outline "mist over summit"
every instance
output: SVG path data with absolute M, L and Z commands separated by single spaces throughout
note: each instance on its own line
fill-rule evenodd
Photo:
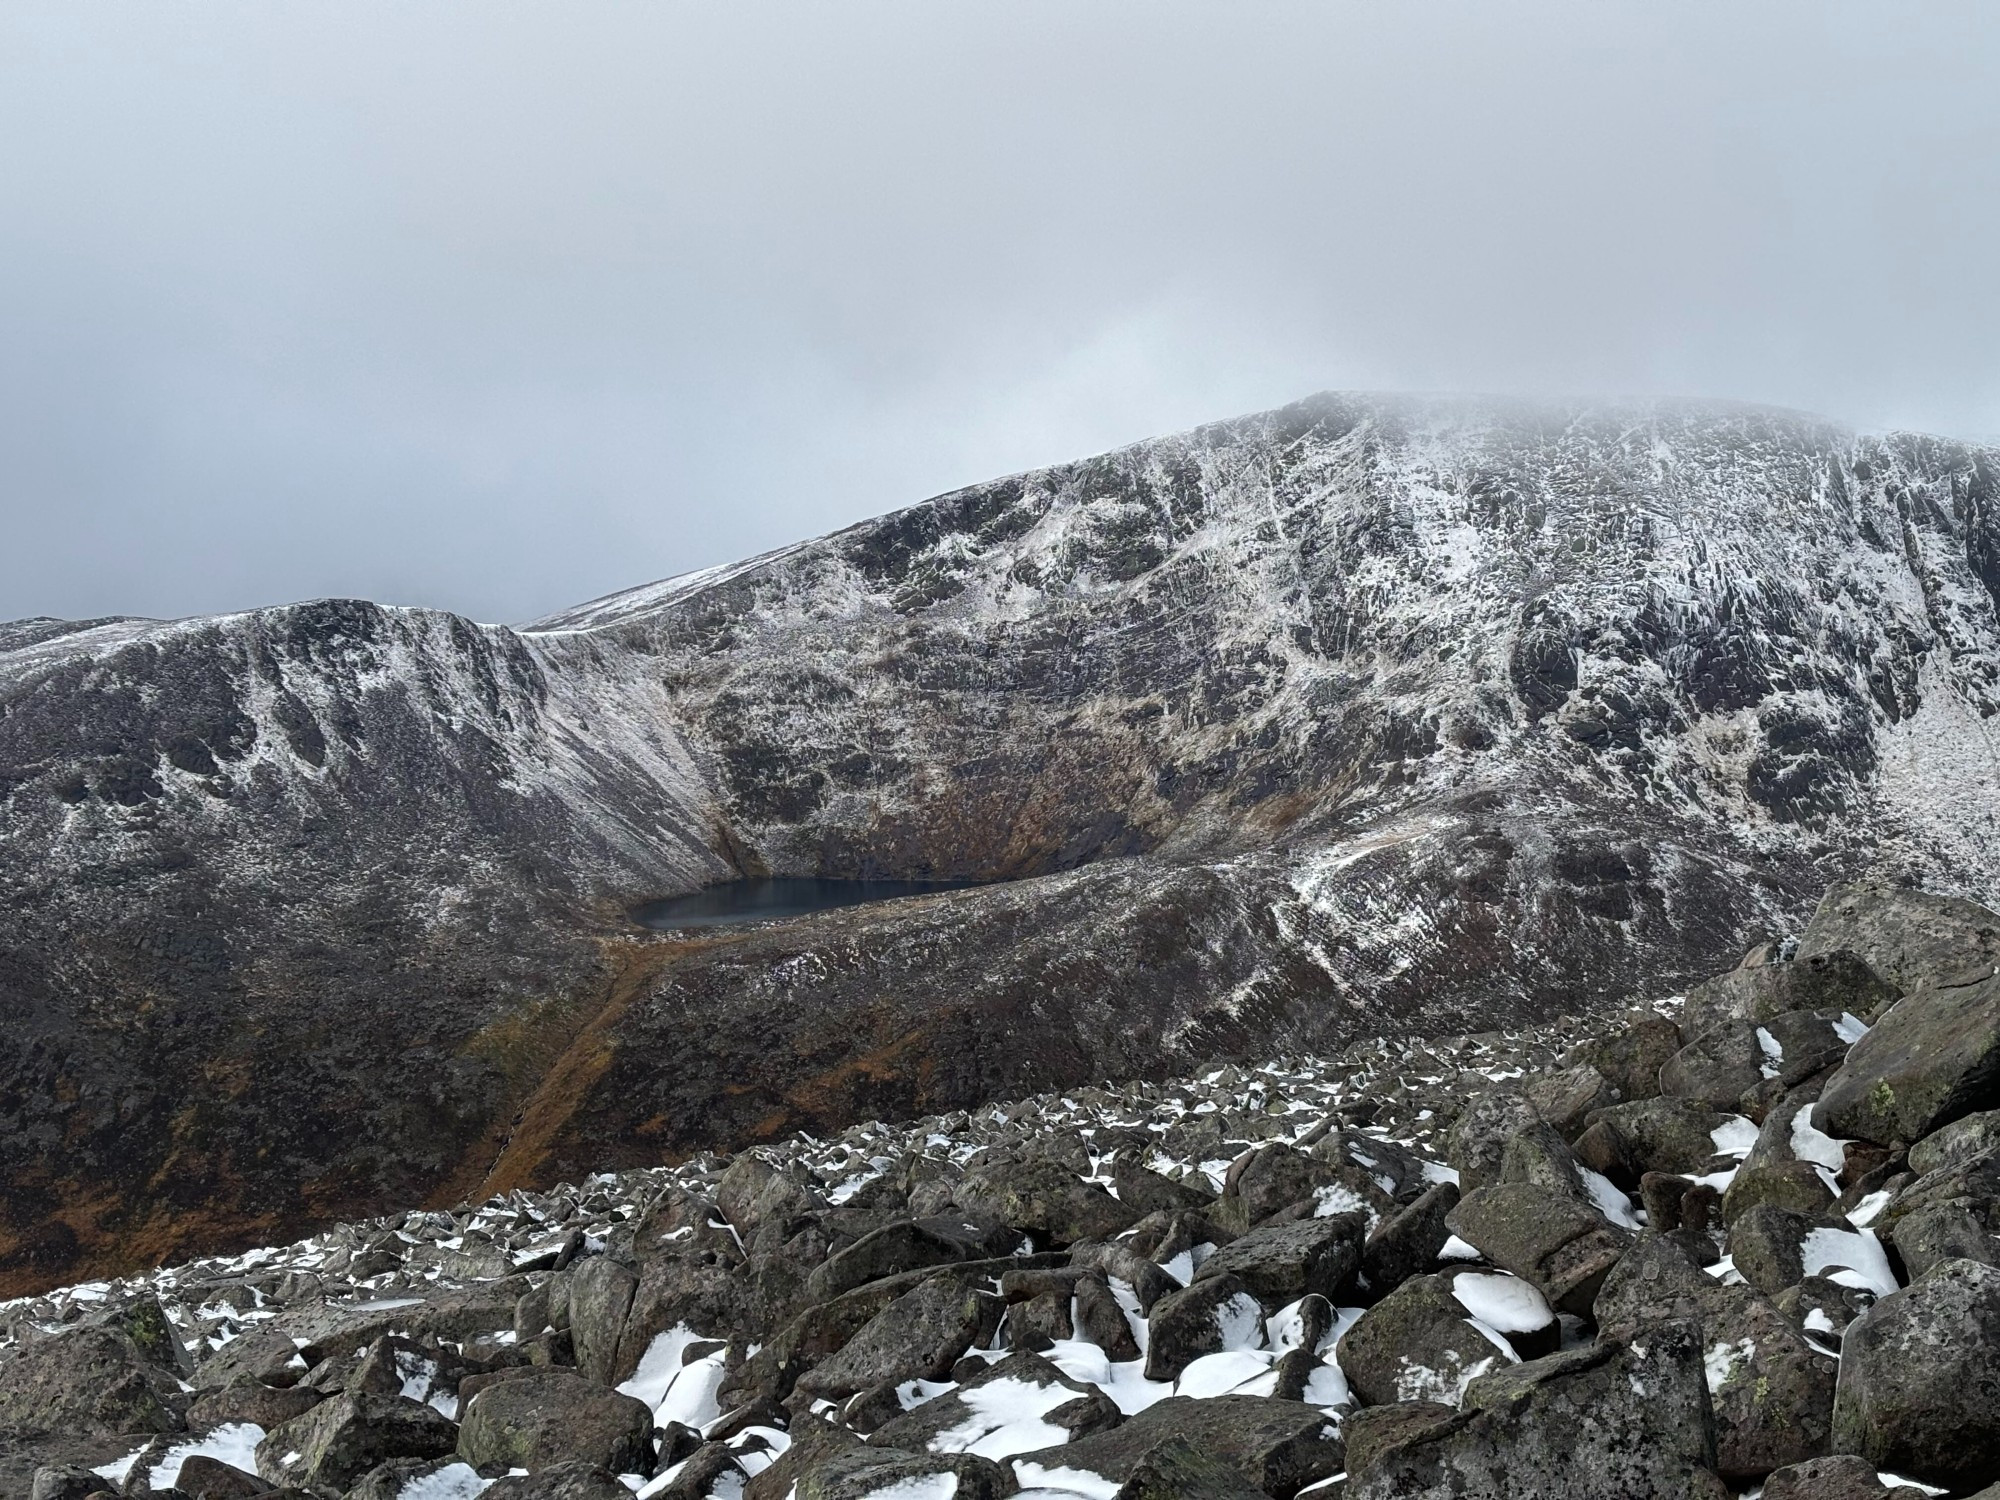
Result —
M 1992 449 L 1920 435 L 1863 436 L 1798 413 L 1703 403 L 1577 404 L 1333 395 L 959 491 L 747 562 L 636 589 L 514 629 L 342 599 L 190 620 L 24 621 L 0 628 L 0 986 L 15 1023 L 0 1042 L 0 1284 L 15 1291 L 378 1210 L 1094 1080 L 1156 1076 L 1214 1058 L 1405 1032 L 1468 1031 L 1668 992 L 1801 919 L 1832 881 L 1872 871 L 1990 898 L 2000 757 L 2000 460 Z M 762 876 L 978 881 L 981 885 L 695 937 L 639 929 L 633 907 L 719 882 Z

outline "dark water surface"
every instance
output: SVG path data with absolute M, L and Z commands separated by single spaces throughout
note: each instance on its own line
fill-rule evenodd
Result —
M 807 877 L 782 877 L 738 881 L 642 905 L 634 909 L 633 918 L 643 926 L 658 930 L 716 927 L 790 918 L 820 911 L 941 891 L 968 888 L 979 881 L 841 880 Z

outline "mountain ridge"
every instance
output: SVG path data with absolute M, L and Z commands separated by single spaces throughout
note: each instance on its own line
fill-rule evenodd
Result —
M 521 1181 L 1108 1076 L 1145 1076 L 1235 1050 L 1537 1015 L 1671 987 L 1801 914 L 1828 882 L 1870 867 L 1990 900 L 2000 691 L 2000 461 L 1990 449 L 1712 403 L 1598 407 L 1334 395 L 966 489 L 744 562 L 640 587 L 511 630 L 432 611 L 329 600 L 180 622 L 0 626 L 0 863 L 6 1008 L 21 1021 L 0 1055 L 9 1218 L 0 1228 L 0 1283 L 14 1290 L 172 1250 L 176 1217 L 290 1227 L 444 1193 L 505 1164 Z M 630 906 L 718 880 L 765 873 L 1005 879 L 1012 883 L 680 944 L 629 929 Z M 572 1097 L 551 1097 L 546 1068 L 584 1042 L 598 1049 Z M 532 1100 L 541 1155 L 507 1154 Z M 371 1079 L 384 1055 L 411 1059 L 397 1081 Z

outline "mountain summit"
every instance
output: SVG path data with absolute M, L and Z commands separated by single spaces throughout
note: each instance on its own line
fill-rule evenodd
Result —
M 761 558 L 615 595 L 516 630 L 344 600 L 184 621 L 20 621 L 0 631 L 0 1295 L 321 1222 L 817 1129 L 1370 1034 L 1470 1030 L 1667 992 L 1798 923 L 1830 881 L 1872 871 L 1987 900 L 2000 888 L 2000 451 L 1922 436 L 1865 436 L 1798 414 L 1709 404 L 1580 405 L 1333 395 L 957 492 Z M 656 935 L 630 921 L 640 902 L 756 875 L 983 881 L 982 885 L 752 927 Z

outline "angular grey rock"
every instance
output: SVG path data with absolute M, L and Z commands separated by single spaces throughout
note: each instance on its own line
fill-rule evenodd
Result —
M 1467 1387 L 1464 1411 L 1440 1416 L 1418 1409 L 1406 1435 L 1380 1445 L 1349 1467 L 1348 1500 L 1599 1500 L 1684 1500 L 1693 1495 L 1721 1500 L 1728 1492 L 1714 1472 L 1715 1450 L 1699 1334 L 1686 1324 L 1660 1326 L 1629 1345 L 1601 1343 L 1485 1375 Z
M 1074 1264 L 1098 1270 L 1105 1276 L 1122 1280 L 1132 1288 L 1143 1312 L 1149 1312 L 1158 1299 L 1177 1289 L 1178 1283 L 1157 1264 L 1137 1253 L 1125 1244 L 1115 1242 L 1083 1242 L 1072 1247 L 1071 1258 Z
M 1281 1144 L 1260 1147 L 1232 1164 L 1221 1195 L 1210 1208 L 1210 1216 L 1233 1233 L 1240 1234 L 1281 1210 L 1314 1199 L 1321 1191 L 1344 1189 L 1353 1173 L 1341 1165 Z M 1388 1196 L 1375 1189 L 1375 1194 L 1386 1202 Z
M 1994 1148 L 1978 1155 L 1964 1158 L 1896 1187 L 1878 1222 L 1882 1227 L 1893 1226 L 1901 1217 L 1934 1205 L 1951 1204 L 1969 1209 L 1990 1228 L 2000 1229 L 2000 1148 Z
M 1145 1377 L 1152 1380 L 1175 1380 L 1190 1362 L 1204 1355 L 1219 1352 L 1232 1343 L 1258 1343 L 1263 1327 L 1263 1310 L 1258 1300 L 1244 1284 L 1231 1275 L 1221 1274 L 1196 1282 L 1161 1299 L 1149 1313 Z
M 1572 1049 L 1562 1060 L 1565 1068 L 1586 1064 L 1596 1067 L 1626 1103 L 1645 1100 L 1660 1094 L 1660 1070 L 1685 1043 L 1676 1024 L 1658 1015 L 1638 1015 L 1611 1035 L 1582 1043 Z
M 32 1477 L 28 1500 L 87 1500 L 90 1496 L 104 1492 L 107 1482 L 92 1469 L 81 1465 L 58 1464 L 38 1466 Z
M 1535 1113 L 1567 1140 L 1572 1140 L 1585 1126 L 1588 1117 L 1593 1111 L 1623 1102 L 1621 1092 L 1592 1065 L 1585 1063 L 1525 1080 L 1521 1090 Z
M 1723 1113 L 1697 1101 L 1657 1096 L 1595 1112 L 1589 1118 L 1590 1132 L 1601 1128 L 1615 1138 L 1634 1178 L 1646 1171 L 1688 1173 L 1701 1170 L 1717 1151 L 1712 1132 L 1726 1122 Z M 1606 1173 L 1608 1164 L 1589 1159 L 1579 1144 L 1578 1154 L 1599 1171 Z
M 1816 1228 L 1843 1228 L 1826 1217 L 1800 1214 L 1771 1203 L 1760 1203 L 1737 1218 L 1729 1227 L 1725 1249 L 1736 1269 L 1753 1288 L 1771 1298 L 1800 1282 L 1805 1274 L 1802 1248 L 1808 1235 Z
M 1030 1233 L 1041 1246 L 1060 1246 L 1084 1239 L 1108 1239 L 1134 1224 L 1144 1214 L 1134 1206 L 1123 1203 L 1094 1184 L 1084 1182 L 1069 1170 L 1046 1159 L 998 1163 L 973 1170 L 954 1188 L 953 1200 L 961 1210 Z
M 1445 1220 L 1462 1196 L 1457 1183 L 1437 1183 L 1410 1204 L 1378 1223 L 1363 1244 L 1361 1275 L 1375 1292 L 1396 1286 L 1409 1278 L 1431 1270 L 1451 1231 Z
M 617 1336 L 614 1353 L 607 1358 L 593 1346 L 588 1367 L 579 1349 L 578 1366 L 607 1385 L 628 1379 L 660 1333 L 684 1325 L 723 1339 L 738 1336 L 754 1339 L 766 1326 L 781 1325 L 792 1314 L 791 1297 L 782 1290 L 766 1304 L 756 1272 L 770 1262 L 755 1258 L 746 1266 L 728 1252 L 676 1248 L 649 1257 L 640 1267 L 639 1276 Z M 797 1289 L 802 1268 L 779 1261 L 785 1271 L 784 1288 Z
M 1816 1127 L 1837 1138 L 1857 1138 L 1884 1144 L 1914 1142 L 1966 1115 L 2000 1106 L 2000 977 L 1945 988 L 1926 988 L 1905 996 L 1851 1048 L 1844 1063 L 1826 1083 L 1812 1119 Z
M 1638 1343 L 1658 1329 L 1692 1327 L 1700 1336 L 1717 1446 L 1716 1468 L 1726 1476 L 1743 1481 L 1828 1451 L 1836 1370 L 1833 1359 L 1815 1349 L 1798 1325 L 1748 1286 L 1725 1285 L 1704 1273 L 1671 1238 L 1647 1233 L 1638 1240 L 1605 1281 L 1596 1303 L 1603 1336 Z
M 1335 1350 L 1336 1359 L 1356 1397 L 1366 1406 L 1421 1401 L 1456 1405 L 1468 1381 L 1502 1364 L 1517 1361 L 1513 1350 L 1500 1348 L 1469 1321 L 1465 1308 L 1452 1296 L 1447 1279 L 1422 1275 L 1407 1281 L 1366 1311 L 1342 1337 Z
M 1360 1266 L 1365 1220 L 1358 1214 L 1349 1213 L 1264 1226 L 1252 1230 L 1214 1252 L 1195 1273 L 1194 1283 L 1216 1276 L 1234 1276 L 1270 1313 L 1313 1292 L 1333 1300 Z
M 579 1460 L 561 1460 L 526 1475 L 501 1478 L 482 1493 L 491 1500 L 630 1500 L 631 1491 L 611 1472 L 599 1466 Z
M 1586 1183 L 1583 1164 L 1560 1134 L 1545 1122 L 1537 1121 L 1507 1139 L 1504 1145 L 1499 1180 L 1503 1183 L 1527 1183 L 1560 1195 L 1588 1212 L 1600 1212 Z
M 873 1280 L 916 1269 L 1004 1255 L 1014 1248 L 1022 1236 L 997 1224 L 973 1222 L 961 1216 L 896 1221 L 874 1229 L 815 1268 L 806 1281 L 805 1295 L 808 1302 L 823 1302 Z
M 1458 1174 L 1460 1188 L 1466 1193 L 1499 1181 L 1506 1143 L 1513 1135 L 1535 1123 L 1539 1117 L 1523 1090 L 1517 1085 L 1501 1085 L 1478 1092 L 1465 1104 L 1446 1140 L 1446 1161 Z
M 583 1261 L 571 1275 L 569 1297 L 570 1328 L 578 1370 L 598 1383 L 611 1384 L 627 1319 L 638 1284 L 638 1274 L 630 1267 L 608 1256 L 596 1256 Z
M 1338 1425 L 1315 1407 L 1271 1398 L 1225 1396 L 1202 1400 L 1171 1396 L 1133 1415 L 1118 1427 L 1063 1445 L 1028 1454 L 1015 1461 L 1018 1473 L 1023 1465 L 1081 1470 L 1121 1484 L 1130 1479 L 1150 1455 L 1166 1444 L 1181 1444 L 1227 1466 L 1249 1484 L 1269 1496 L 1287 1496 L 1341 1471 L 1344 1453 Z
M 1911 1147 L 1908 1154 L 1909 1169 L 1921 1176 L 1963 1164 L 2000 1147 L 2000 1108 L 1964 1116 L 1930 1133 Z
M 1112 1176 L 1119 1200 L 1145 1213 L 1181 1211 L 1185 1209 L 1200 1210 L 1213 1202 L 1214 1194 L 1202 1191 L 1147 1169 L 1129 1160 L 1122 1153 L 1112 1168 Z
M 1160 1442 L 1141 1458 L 1115 1494 L 1112 1500 L 1268 1500 L 1265 1491 L 1246 1480 L 1233 1463 L 1204 1451 L 1187 1438 L 1174 1437 Z
M 1120 1362 L 1136 1360 L 1142 1356 L 1132 1326 L 1125 1312 L 1106 1282 L 1098 1276 L 1085 1276 L 1078 1281 L 1075 1294 L 1075 1320 L 1077 1336 L 1097 1345 L 1111 1361 Z
M 1562 1195 L 1531 1183 L 1501 1183 L 1469 1193 L 1446 1217 L 1449 1227 L 1493 1262 L 1536 1286 L 1554 1308 L 1587 1317 L 1596 1291 L 1631 1237 Z
M 207 1455 L 195 1454 L 183 1459 L 173 1487 L 193 1500 L 248 1500 L 267 1493 L 271 1487 L 266 1480 Z
M 723 1496 L 739 1495 L 748 1477 L 731 1449 L 719 1442 L 711 1442 L 697 1449 L 654 1500 L 720 1500 Z
M 840 1346 L 839 1351 L 818 1364 L 798 1380 L 799 1389 L 818 1395 L 844 1397 L 888 1381 L 944 1378 L 959 1358 L 976 1343 L 985 1343 L 995 1332 L 1005 1307 L 1000 1299 L 947 1272 L 939 1272 L 892 1301 Z
M 1682 1027 L 1691 1038 L 1731 1021 L 1763 1022 L 1789 1011 L 1801 1010 L 1833 1015 L 1849 1013 L 1863 1020 L 1899 997 L 1900 991 L 1877 975 L 1859 955 L 1842 949 L 1798 955 L 1791 961 L 1744 966 L 1691 988 L 1686 998 Z
M 931 1399 L 880 1426 L 869 1438 L 870 1446 L 917 1451 L 939 1451 L 939 1439 L 951 1433 L 952 1451 L 966 1451 L 987 1434 L 1015 1420 L 1024 1402 L 1032 1400 L 1045 1422 L 1068 1431 L 1072 1440 L 1119 1425 L 1123 1417 L 1117 1405 L 1095 1388 L 1075 1381 L 1033 1352 L 1018 1352 L 996 1361 L 952 1390 Z M 967 1394 L 982 1391 L 1006 1397 L 995 1415 L 986 1415 L 986 1408 Z
M 952 1500 L 999 1500 L 1013 1491 L 1005 1471 L 988 1459 L 968 1454 L 917 1454 L 885 1449 L 862 1448 L 836 1453 L 799 1467 L 793 1492 L 797 1500 L 863 1500 L 882 1495 L 942 1494 L 948 1492 L 921 1482 L 932 1476 L 950 1476 Z
M 1862 883 L 1835 886 L 1827 891 L 1801 937 L 1796 958 L 1801 960 L 1843 949 L 1858 955 L 1881 978 L 1907 993 L 1922 988 L 1967 984 L 1992 975 L 2000 965 L 2000 916 L 1973 902 L 1905 887 Z
M 343 1491 L 384 1460 L 403 1457 L 429 1459 L 451 1454 L 459 1431 L 433 1408 L 399 1397 L 382 1397 L 365 1394 L 336 1396 L 267 1433 L 256 1447 L 257 1473 L 273 1484 Z
M 1833 1446 L 1840 1452 L 1859 1454 L 1879 1468 L 1961 1492 L 2000 1480 L 2000 1268 L 1958 1259 L 1937 1265 L 1921 1280 L 1885 1298 L 1849 1324 L 1843 1336 L 1833 1420 Z
M 1763 1500 L 1922 1500 L 1927 1492 L 1910 1485 L 1888 1485 L 1868 1462 L 1850 1454 L 1810 1459 L 1774 1472 L 1764 1481 Z
M 447 1477 L 442 1483 L 449 1486 L 453 1480 L 465 1478 L 463 1471 L 471 1468 L 453 1454 L 440 1458 L 392 1458 L 377 1464 L 347 1490 L 341 1500 L 399 1500 L 405 1489 L 450 1469 L 461 1471 Z
M 1771 1205 L 1804 1215 L 1817 1216 L 1829 1214 L 1835 1206 L 1835 1196 L 1811 1163 L 1793 1160 L 1740 1168 L 1722 1196 L 1722 1217 L 1725 1224 L 1732 1224 L 1759 1205 Z
M 0 1433 L 23 1437 L 47 1433 L 143 1434 L 180 1431 L 185 1423 L 177 1410 L 178 1382 L 170 1371 L 146 1359 L 129 1335 L 112 1328 L 82 1326 L 30 1344 L 0 1366 Z
M 593 1383 L 573 1370 L 540 1370 L 480 1389 L 464 1406 L 457 1434 L 457 1453 L 475 1467 L 525 1468 L 534 1471 L 568 1459 L 596 1465 L 616 1473 L 651 1472 L 653 1414 L 642 1401 Z
M 1889 1236 L 1904 1267 L 1907 1280 L 1919 1280 L 1945 1260 L 1964 1259 L 2000 1267 L 2000 1236 L 1989 1230 L 1987 1216 L 1977 1211 L 1971 1199 L 1928 1203 L 1894 1219 Z
M 1660 1090 L 1664 1095 L 1695 1100 L 1721 1112 L 1741 1113 L 1744 1100 L 1754 1092 L 1763 1080 L 1761 1066 L 1765 1055 L 1759 1044 L 1758 1026 L 1751 1021 L 1730 1022 L 1698 1037 L 1674 1054 L 1660 1070 Z
M 1002 1320 L 1000 1338 L 1006 1347 L 1037 1351 L 1047 1349 L 1056 1341 L 1070 1339 L 1075 1334 L 1070 1312 L 1073 1293 L 1066 1289 L 1061 1291 L 1052 1290 L 1009 1304 Z
M 306 1364 L 290 1337 L 280 1330 L 267 1328 L 249 1331 L 200 1357 L 191 1379 L 198 1391 L 219 1390 L 241 1377 L 274 1387 L 294 1385 L 305 1372 Z

